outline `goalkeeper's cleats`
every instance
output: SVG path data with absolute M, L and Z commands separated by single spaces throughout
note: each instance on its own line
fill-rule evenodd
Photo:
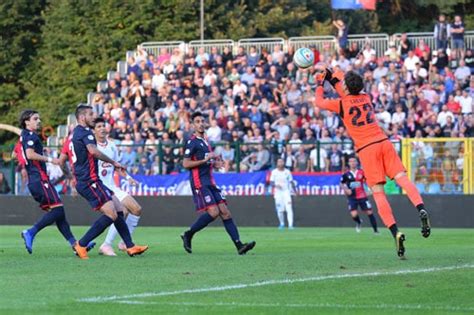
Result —
M 431 228 L 428 212 L 424 209 L 423 209 L 419 211 L 419 214 L 421 222 L 421 233 L 423 237 L 427 238 L 430 236 Z
M 403 260 L 406 259 L 404 253 L 405 255 L 405 248 L 404 246 L 405 236 L 403 233 L 399 232 L 398 231 L 395 237 L 397 253 L 398 257 Z

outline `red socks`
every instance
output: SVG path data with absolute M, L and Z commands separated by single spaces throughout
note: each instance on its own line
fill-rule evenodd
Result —
M 415 185 L 409 180 L 408 176 L 402 176 L 402 177 L 395 179 L 396 183 L 405 190 L 410 200 L 415 207 L 421 204 L 423 204 L 423 202 L 422 198 Z
M 376 204 L 377 205 L 378 213 L 386 227 L 389 227 L 396 223 L 396 222 L 393 215 L 391 207 L 386 197 L 385 192 L 373 192 L 373 196 Z

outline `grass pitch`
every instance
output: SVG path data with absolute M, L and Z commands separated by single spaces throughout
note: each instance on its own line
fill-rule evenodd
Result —
M 137 314 L 311 314 L 405 314 L 474 314 L 474 229 L 434 229 L 430 239 L 423 239 L 418 229 L 403 229 L 407 237 L 407 261 L 397 259 L 394 243 L 388 231 L 384 230 L 376 237 L 367 226 L 359 235 L 352 229 L 320 228 L 304 228 L 280 231 L 275 228 L 240 228 L 243 241 L 254 239 L 258 242 L 256 248 L 246 256 L 238 256 L 224 228 L 209 228 L 196 235 L 193 242 L 194 253 L 190 255 L 184 252 L 179 235 L 185 228 L 138 228 L 134 236 L 136 243 L 150 245 L 150 250 L 142 256 L 131 258 L 121 253 L 116 258 L 98 256 L 96 247 L 91 253 L 89 261 L 82 261 L 75 257 L 54 226 L 39 233 L 35 241 L 33 255 L 26 254 L 20 234 L 22 226 L 0 226 L 0 314 L 28 314 L 32 313 L 53 314 L 114 314 L 118 313 Z M 82 236 L 86 227 L 72 227 L 76 237 Z M 103 236 L 97 240 L 100 245 Z

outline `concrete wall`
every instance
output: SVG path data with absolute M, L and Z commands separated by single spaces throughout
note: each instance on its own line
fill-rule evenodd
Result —
M 351 227 L 355 225 L 348 214 L 346 198 L 342 196 L 324 196 L 304 197 L 294 197 L 295 226 L 301 227 L 306 226 Z M 143 206 L 142 226 L 186 226 L 191 224 L 196 216 L 191 197 L 137 197 L 138 202 Z M 474 228 L 474 196 L 434 196 L 425 196 L 425 203 L 431 214 L 432 226 L 440 227 Z M 277 226 L 278 222 L 275 214 L 273 197 L 228 197 L 229 208 L 239 226 Z M 0 225 L 30 225 L 43 214 L 32 197 L 14 196 L 0 196 Z M 90 225 L 93 221 L 98 216 L 81 197 L 64 196 L 63 199 L 68 220 L 73 225 Z M 389 199 L 393 207 L 395 215 L 400 226 L 415 227 L 419 225 L 417 213 L 405 196 L 397 196 L 391 195 Z

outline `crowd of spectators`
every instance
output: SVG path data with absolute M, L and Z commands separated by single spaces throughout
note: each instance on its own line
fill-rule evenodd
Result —
M 214 46 L 208 53 L 204 48 L 183 50 L 162 48 L 156 56 L 140 47 L 128 60 L 127 77 L 121 77 L 117 72 L 104 89 L 97 91 L 92 104 L 96 114 L 107 121 L 111 136 L 121 147 L 122 162 L 134 174 L 151 174 L 180 172 L 184 171 L 181 165 L 183 146 L 192 133 L 190 114 L 200 110 L 208 120 L 207 137 L 225 162 L 224 172 L 266 170 L 274 165 L 278 157 L 284 157 L 286 166 L 293 171 L 340 171 L 344 169 L 347 156 L 354 153 L 350 139 L 339 117 L 314 106 L 314 69 L 300 70 L 292 63 L 294 48 L 275 45 L 271 51 L 239 47 L 235 55 L 229 46 L 221 50 Z M 473 99 L 474 95 L 474 52 L 464 47 L 464 25 L 458 15 L 450 25 L 442 15 L 435 27 L 436 46 L 433 50 L 422 40 L 415 45 L 405 34 L 393 38 L 386 52 L 378 56 L 369 41 L 362 48 L 356 43 L 349 44 L 340 38 L 338 48 L 334 50 L 329 42 L 318 51 L 314 48 L 316 63 L 323 62 L 335 69 L 356 71 L 364 77 L 365 91 L 371 96 L 377 120 L 394 142 L 403 138 L 474 137 Z M 347 36 L 347 29 L 342 21 L 336 21 L 339 37 Z M 421 157 L 418 164 L 427 167 L 429 163 Z M 326 86 L 327 93 L 333 93 L 331 86 Z M 452 151 L 454 158 L 460 154 Z

